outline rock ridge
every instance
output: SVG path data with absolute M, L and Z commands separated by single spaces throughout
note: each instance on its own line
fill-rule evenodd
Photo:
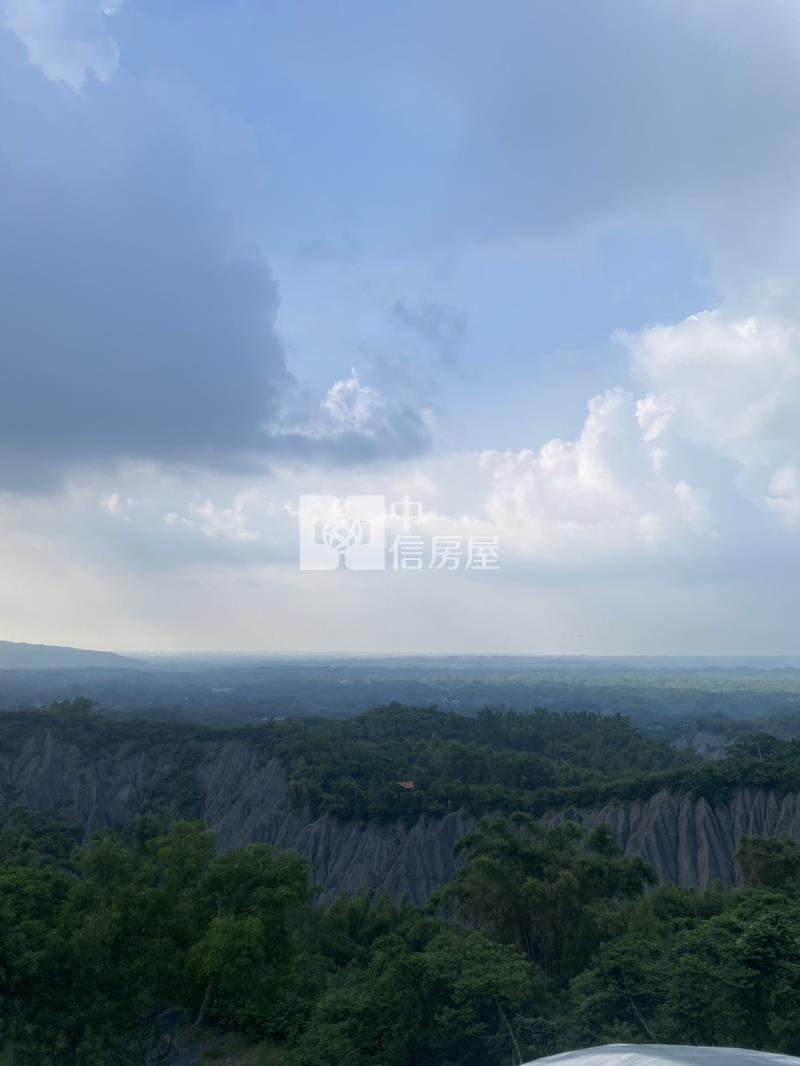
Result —
M 329 902 L 337 893 L 372 889 L 421 904 L 455 873 L 454 843 L 474 826 L 475 818 L 460 810 L 439 818 L 423 818 L 413 826 L 346 823 L 291 807 L 284 769 L 276 759 L 264 759 L 242 740 L 205 741 L 195 774 L 202 816 L 216 832 L 223 851 L 258 841 L 296 850 L 310 859 L 321 902 Z M 735 852 L 741 836 L 777 836 L 800 840 L 800 793 L 783 793 L 761 788 L 741 788 L 725 801 L 711 803 L 705 799 L 661 791 L 646 799 L 609 803 L 598 809 L 547 812 L 543 820 L 556 825 L 569 818 L 589 830 L 606 822 L 627 854 L 648 860 L 660 878 L 686 887 L 704 888 L 718 879 L 726 889 L 738 883 Z M 0 800 L 3 805 L 24 804 L 41 811 L 56 810 L 81 827 L 85 840 L 101 829 L 124 825 L 134 818 L 155 788 L 169 789 L 170 776 L 180 768 L 179 750 L 167 746 L 143 745 L 130 741 L 109 744 L 99 752 L 88 752 L 48 731 L 37 731 L 21 738 L 18 745 L 0 752 Z

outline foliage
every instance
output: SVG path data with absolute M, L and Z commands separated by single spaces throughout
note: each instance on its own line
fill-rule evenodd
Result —
M 375 944 L 369 964 L 364 968 L 352 968 L 321 998 L 308 1028 L 289 1059 L 291 1066 L 354 1066 L 366 1062 L 379 1062 L 388 1066 L 499 1066 L 511 1060 L 517 1040 L 511 1018 L 518 1029 L 520 1009 L 527 1003 L 544 995 L 544 980 L 514 951 L 492 942 L 481 934 L 452 927 L 440 931 L 384 937 Z
M 39 812 L 23 806 L 14 806 L 7 811 L 0 828 L 0 862 L 23 866 L 50 864 L 63 867 L 67 865 L 74 850 L 78 846 L 80 835 L 79 830 L 56 816 L 55 812 Z
M 798 977 L 800 973 L 800 910 L 795 903 L 775 894 L 732 894 L 719 912 L 700 919 L 690 914 L 696 907 L 687 892 L 688 914 L 665 918 L 659 936 L 641 937 L 632 933 L 604 947 L 593 965 L 573 982 L 565 1031 L 574 1042 L 613 1040 L 624 1032 L 630 1039 L 661 1043 L 684 1043 L 761 1048 L 797 1054 L 800 1044 Z
M 461 840 L 459 848 L 467 853 L 465 863 L 438 896 L 439 903 L 453 907 L 466 922 L 488 929 L 497 939 L 510 944 L 537 964 L 558 989 L 583 969 L 600 944 L 620 933 L 625 926 L 624 904 L 642 893 L 645 886 L 655 880 L 652 870 L 641 860 L 625 858 L 605 826 L 588 835 L 571 823 L 549 828 L 522 814 L 511 819 L 482 819 L 477 830 Z
M 752 838 L 746 837 L 741 840 L 737 857 L 744 881 L 748 887 L 773 889 L 796 892 L 800 887 L 800 848 L 795 841 L 764 838 Z
M 621 854 L 605 826 L 587 834 L 568 820 L 546 825 L 532 817 L 548 808 L 646 795 L 661 787 L 703 795 L 711 803 L 743 785 L 800 789 L 800 742 L 757 733 L 737 740 L 724 760 L 708 764 L 642 736 L 619 716 L 483 712 L 473 718 L 428 709 L 388 706 L 346 721 L 275 721 L 245 730 L 210 730 L 179 723 L 111 721 L 79 699 L 32 713 L 0 715 L 0 750 L 17 752 L 21 734 L 43 744 L 52 734 L 77 747 L 84 759 L 111 759 L 115 752 L 152 751 L 166 770 L 145 796 L 140 819 L 120 833 L 106 832 L 81 847 L 78 833 L 59 816 L 10 806 L 0 827 L 0 1042 L 6 1062 L 26 1066 L 156 1066 L 172 1056 L 165 1011 L 175 1012 L 185 1032 L 236 1033 L 244 1062 L 389 1066 L 499 1066 L 572 1047 L 615 1041 L 734 1044 L 798 1054 L 800 1043 L 800 848 L 791 841 L 743 839 L 738 857 L 742 888 L 699 893 L 653 884 L 650 868 Z M 255 843 L 220 856 L 213 833 L 200 821 L 175 820 L 176 813 L 198 810 L 196 768 L 208 745 L 234 737 L 283 762 L 296 803 L 342 818 L 411 820 L 460 808 L 485 816 L 459 846 L 464 862 L 427 911 L 368 894 L 314 907 L 308 864 L 295 853 Z
M 368 894 L 313 907 L 306 863 L 294 853 L 255 844 L 218 856 L 213 835 L 202 823 L 146 819 L 125 838 L 108 832 L 77 848 L 70 829 L 50 818 L 15 808 L 0 829 L 0 1059 L 15 1066 L 156 1066 L 174 1055 L 163 1013 L 177 1014 L 187 1035 L 214 1030 L 203 1061 L 327 1066 L 504 1066 L 563 1049 L 618 1040 L 735 1045 L 797 1053 L 800 1049 L 800 900 L 796 847 L 777 841 L 744 841 L 738 861 L 748 880 L 741 890 L 698 893 L 664 885 L 642 892 L 652 878 L 645 864 L 622 856 L 604 827 L 586 835 L 572 824 L 544 827 L 525 815 L 484 820 L 463 842 L 461 870 L 427 912 Z
M 800 739 L 781 740 L 763 733 L 737 739 L 726 758 L 711 763 L 642 735 L 624 717 L 584 713 L 482 711 L 474 717 L 394 704 L 342 721 L 307 719 L 273 722 L 239 734 L 287 766 L 293 802 L 341 819 L 414 822 L 422 815 L 439 817 L 458 808 L 477 815 L 523 811 L 536 816 L 553 809 L 601 806 L 609 801 L 647 798 L 662 789 L 704 797 L 711 803 L 723 801 L 743 786 L 800 791 Z M 398 783 L 412 779 L 416 788 L 405 792 Z
M 621 789 L 637 787 L 641 775 L 655 775 L 659 788 L 660 774 L 693 760 L 659 741 L 645 739 L 623 717 L 534 711 L 530 713 L 483 711 L 473 717 L 393 704 L 340 722 L 312 719 L 267 723 L 255 732 L 263 750 L 287 765 L 294 802 L 342 819 L 415 821 L 420 815 L 440 816 L 460 807 L 478 815 L 492 810 L 510 813 L 524 808 L 536 814 L 550 806 L 592 801 L 609 793 L 609 780 L 618 782 Z M 416 788 L 406 792 L 398 786 L 402 780 L 412 780 Z
M 20 1063 L 75 1063 L 142 1062 L 160 1041 L 155 1022 L 159 1007 L 178 1001 L 199 1024 L 205 1016 L 258 1031 L 270 1030 L 272 998 L 291 965 L 298 912 L 303 913 L 308 901 L 307 865 L 297 854 L 278 852 L 265 845 L 252 845 L 225 856 L 215 856 L 213 835 L 200 823 L 177 823 L 166 833 L 132 847 L 110 833 L 100 836 L 78 856 L 75 872 L 12 860 L 0 864 L 0 965 L 3 1027 Z
M 736 739 L 726 758 L 710 763 L 640 733 L 622 716 L 578 713 L 480 711 L 474 718 L 429 708 L 390 705 L 341 721 L 308 718 L 269 721 L 247 728 L 214 730 L 186 723 L 112 719 L 97 713 L 89 701 L 75 700 L 53 705 L 46 710 L 0 714 L 0 751 L 15 752 L 23 735 L 43 743 L 49 733 L 77 746 L 86 761 L 138 750 L 152 752 L 163 765 L 144 798 L 140 812 L 163 818 L 196 818 L 202 809 L 196 770 L 209 746 L 234 738 L 259 750 L 264 757 L 278 759 L 286 768 L 292 802 L 318 815 L 326 813 L 342 820 L 413 823 L 422 816 L 439 817 L 460 808 L 474 815 L 523 811 L 536 816 L 553 809 L 601 806 L 610 801 L 648 798 L 662 788 L 703 797 L 712 803 L 726 800 L 736 789 L 747 786 L 800 791 L 800 739 L 782 740 L 763 733 Z M 414 789 L 401 789 L 400 781 L 413 781 Z

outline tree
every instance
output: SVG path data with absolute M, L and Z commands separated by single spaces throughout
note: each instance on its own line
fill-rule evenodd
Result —
M 794 903 L 772 892 L 728 896 L 721 911 L 705 915 L 691 900 L 683 916 L 676 913 L 664 918 L 664 935 L 644 937 L 632 927 L 627 935 L 602 947 L 592 965 L 571 983 L 568 1007 L 560 1028 L 565 1041 L 597 1043 L 623 1038 L 646 1042 L 753 1047 L 796 1054 L 800 1048 L 800 991 L 800 913 Z
M 524 958 L 509 948 L 491 942 L 479 933 L 427 924 L 405 935 L 394 934 L 377 941 L 368 966 L 350 968 L 320 1000 L 307 1030 L 290 1057 L 291 1066 L 352 1066 L 369 1063 L 392 1066 L 498 1066 L 523 1061 L 520 1037 L 522 1007 L 546 996 L 543 978 Z
M 295 853 L 283 852 L 265 844 L 253 844 L 212 860 L 196 882 L 195 907 L 200 919 L 199 936 L 187 955 L 188 972 L 202 982 L 203 990 L 196 1020 L 198 1025 L 211 1010 L 218 1019 L 271 1032 L 270 1019 L 274 998 L 281 982 L 288 979 L 294 947 L 293 931 L 309 901 L 309 863 Z
M 79 828 L 63 821 L 50 812 L 42 813 L 23 806 L 14 806 L 7 812 L 0 830 L 0 862 L 8 862 L 18 865 L 53 864 L 61 868 L 65 867 L 79 842 L 80 832 Z
M 740 842 L 737 858 L 745 885 L 749 888 L 767 888 L 797 891 L 800 887 L 800 847 L 792 840 L 744 837 Z
M 280 1028 L 284 1016 L 275 1010 L 275 992 L 290 973 L 296 937 L 308 908 L 308 865 L 297 855 L 257 844 L 217 857 L 213 833 L 200 823 L 177 823 L 158 836 L 140 835 L 132 846 L 110 832 L 97 836 L 65 871 L 51 862 L 31 861 L 28 847 L 0 865 L 0 1019 L 6 1046 L 13 1046 L 13 1063 L 98 1066 L 151 1063 L 163 1042 L 155 1020 L 165 1005 L 182 1005 L 188 1018 L 212 1018 L 266 1033 Z
M 605 826 L 588 835 L 572 823 L 550 828 L 525 815 L 516 815 L 509 819 L 486 819 L 456 846 L 467 858 L 453 879 L 436 897 L 437 903 L 454 908 L 467 922 L 476 924 L 498 939 L 515 947 L 540 966 L 556 987 L 563 987 L 587 962 L 598 946 L 624 928 L 623 904 L 637 897 L 656 877 L 643 860 L 625 858 Z

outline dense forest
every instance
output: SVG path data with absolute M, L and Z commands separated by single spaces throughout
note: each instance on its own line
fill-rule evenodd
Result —
M 21 735 L 49 731 L 75 743 L 86 754 L 117 742 L 152 748 L 171 746 L 180 752 L 177 772 L 165 785 L 165 794 L 151 797 L 155 807 L 169 798 L 172 813 L 191 818 L 198 813 L 194 774 L 206 744 L 233 738 L 284 764 L 294 803 L 344 820 L 413 822 L 422 815 L 438 816 L 459 808 L 476 815 L 494 812 L 539 814 L 548 809 L 602 805 L 607 800 L 645 798 L 662 788 L 703 796 L 712 801 L 726 798 L 737 788 L 749 785 L 800 791 L 800 739 L 783 740 L 766 733 L 748 733 L 731 741 L 726 757 L 714 763 L 641 733 L 623 716 L 537 710 L 530 713 L 484 710 L 472 717 L 436 709 L 389 705 L 343 720 L 316 718 L 270 720 L 253 726 L 223 729 L 182 722 L 143 721 L 99 715 L 90 700 L 79 699 L 55 704 L 44 710 L 0 714 L 0 751 L 14 749 Z M 400 782 L 413 782 L 413 788 L 400 788 Z
M 747 720 L 789 718 L 797 728 L 800 718 L 800 659 L 668 659 L 494 656 L 283 660 L 252 657 L 166 657 L 147 662 L 118 658 L 115 666 L 105 664 L 102 653 L 79 653 L 71 669 L 63 666 L 64 649 L 45 649 L 47 668 L 20 669 L 22 645 L 0 646 L 0 709 L 44 706 L 54 701 L 89 696 L 111 713 L 166 720 L 187 720 L 214 725 L 249 724 L 269 716 L 296 717 L 315 715 L 340 719 L 392 702 L 477 714 L 485 706 L 526 712 L 538 706 L 559 710 L 625 714 L 640 728 L 671 740 L 705 722 L 718 732 L 747 732 Z
M 165 1065 L 192 1047 L 195 1062 L 225 1061 L 250 1066 L 505 1066 L 564 1049 L 611 1041 L 708 1043 L 800 1052 L 800 849 L 790 841 L 744 839 L 739 852 L 742 887 L 698 893 L 656 883 L 650 867 L 621 853 L 605 826 L 588 834 L 571 823 L 549 828 L 534 818 L 546 807 L 648 794 L 663 785 L 713 798 L 743 784 L 800 790 L 800 742 L 757 733 L 736 739 L 725 759 L 711 763 L 641 734 L 620 716 L 484 711 L 474 716 L 393 705 L 345 720 L 286 719 L 226 731 L 179 723 L 111 719 L 80 698 L 42 710 L 0 714 L 0 753 L 19 749 L 20 735 L 55 734 L 95 759 L 116 745 L 174 751 L 176 771 L 149 794 L 135 822 L 84 841 L 63 815 L 15 807 L 8 792 L 0 847 L 0 1064 Z M 457 847 L 464 863 L 424 909 L 368 894 L 319 905 L 305 858 L 261 843 L 219 854 L 213 832 L 197 818 L 196 770 L 206 744 L 233 738 L 282 761 L 295 803 L 344 819 L 409 820 L 459 807 L 483 817 Z
M 400 817 L 413 821 L 422 814 L 440 815 L 459 807 L 474 813 L 524 810 L 536 815 L 553 808 L 598 805 L 612 799 L 646 798 L 662 787 L 721 800 L 743 784 L 800 789 L 800 741 L 750 733 L 731 742 L 727 757 L 717 762 L 707 762 L 686 751 L 642 735 L 622 716 L 537 710 L 529 714 L 483 710 L 474 718 L 427 708 L 408 708 L 393 704 L 344 721 L 301 720 L 267 723 L 254 734 L 265 752 L 277 756 L 287 766 L 297 802 L 342 818 L 384 821 Z M 414 781 L 414 789 L 406 792 L 396 788 L 398 780 Z
M 695 893 L 653 884 L 653 874 L 641 860 L 622 857 L 605 828 L 586 836 L 572 825 L 546 829 L 525 815 L 484 820 L 460 845 L 467 859 L 455 878 L 424 911 L 367 896 L 340 899 L 327 908 L 314 907 L 307 865 L 298 855 L 257 844 L 218 856 L 213 835 L 202 823 L 141 819 L 126 835 L 103 834 L 79 848 L 69 825 L 16 807 L 0 830 L 0 1062 L 34 1066 L 170 1063 L 188 1045 L 204 1061 L 267 1066 L 504 1066 L 565 1048 L 618 1040 L 750 1046 L 797 1053 L 800 1049 L 800 852 L 793 843 L 745 839 L 740 854 L 746 887 L 730 892 Z

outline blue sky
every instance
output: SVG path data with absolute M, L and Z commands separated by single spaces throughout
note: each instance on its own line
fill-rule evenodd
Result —
M 248 4 L 173 5 L 166 21 L 160 4 L 129 6 L 118 39 L 137 74 L 174 77 L 247 122 L 261 194 L 252 205 L 251 223 L 282 288 L 278 323 L 296 349 L 296 367 L 320 387 L 358 362 L 409 360 L 410 336 L 399 334 L 390 311 L 395 302 L 441 305 L 464 321 L 446 388 L 454 445 L 523 447 L 529 440 L 531 414 L 547 437 L 581 425 L 587 394 L 626 374 L 625 360 L 608 341 L 612 330 L 680 319 L 709 302 L 705 253 L 681 231 L 680 220 L 607 218 L 592 176 L 581 171 L 609 149 L 585 110 L 593 76 L 608 78 L 627 41 L 614 31 L 633 17 L 634 8 L 617 5 L 614 19 L 598 27 L 607 37 L 604 57 L 594 61 L 593 28 L 579 26 L 596 5 L 576 4 L 567 20 L 554 4 L 532 17 L 530 4 L 510 4 L 494 16 L 489 5 L 347 5 Z M 526 115 L 515 92 L 494 69 L 516 26 L 524 31 L 524 48 L 513 47 L 513 59 L 534 113 Z M 515 234 L 516 222 L 496 203 L 508 184 L 519 198 L 519 222 L 534 233 Z M 480 114 L 486 103 L 470 67 L 477 55 L 485 69 L 485 88 L 497 98 L 497 114 Z M 617 90 L 601 106 L 624 138 L 625 104 Z M 528 140 L 523 182 L 517 182 L 513 147 Z M 503 140 L 501 126 L 530 120 L 530 129 Z M 508 374 L 525 390 L 524 409 L 516 411 Z M 647 30 L 651 47 L 665 20 L 654 18 Z M 572 401 L 567 425 L 551 411 Z M 418 352 L 424 374 L 436 352 Z M 487 27 L 497 39 L 493 49 L 482 47 Z M 609 182 L 608 165 L 602 165 L 597 185 Z M 576 129 L 564 137 L 565 113 Z M 545 157 L 561 146 L 564 159 Z M 573 198 L 561 194 L 574 183 Z
M 140 649 L 236 648 L 271 651 L 414 651 L 796 653 L 793 604 L 800 509 L 800 338 L 797 313 L 800 152 L 800 13 L 796 0 L 607 0 L 404 3 L 136 0 L 0 0 L 0 228 L 0 561 L 8 575 L 0 596 L 0 623 L 7 638 Z M 425 505 L 424 536 L 495 536 L 503 553 L 497 574 L 310 574 L 297 572 L 297 497 L 303 493 L 412 495 Z

